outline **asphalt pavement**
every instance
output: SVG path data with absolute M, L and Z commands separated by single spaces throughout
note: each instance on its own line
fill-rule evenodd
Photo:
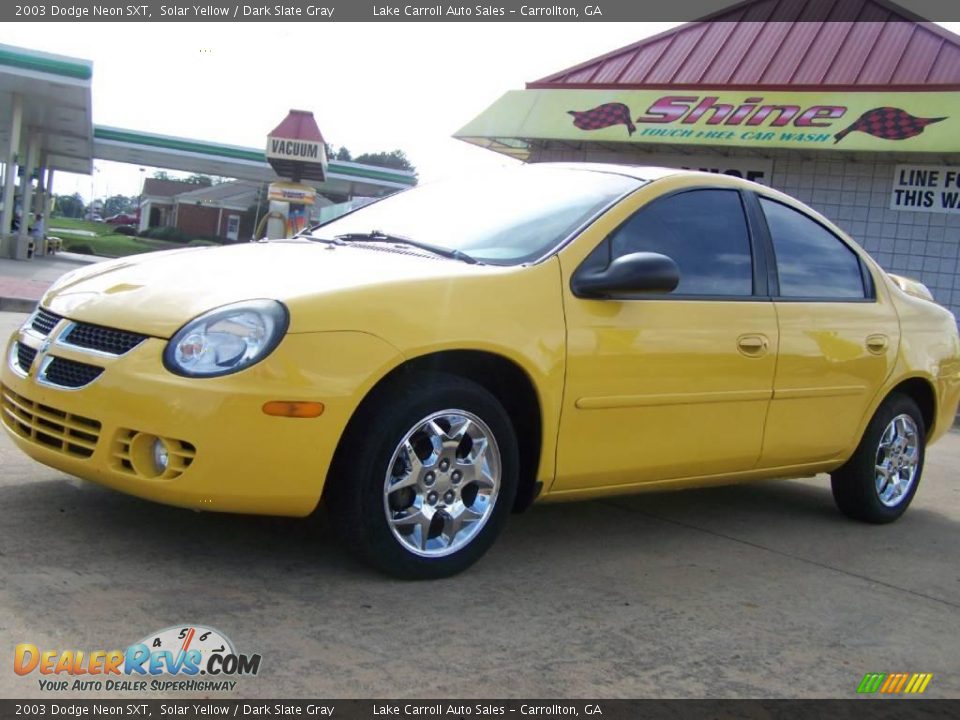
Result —
M 960 524 L 960 435 L 955 430 L 930 450 L 924 479 L 911 510 L 892 526 L 870 526 L 847 520 L 835 510 L 826 477 L 536 507 L 512 519 L 491 552 L 474 568 L 455 578 L 432 582 L 403 582 L 383 577 L 354 562 L 337 547 L 323 518 L 302 520 L 199 513 L 152 504 L 74 479 L 29 460 L 0 432 L 0 648 L 7 656 L 0 677 L 0 697 L 125 697 L 117 692 L 44 693 L 35 674 L 20 678 L 9 669 L 15 644 L 29 641 L 45 649 L 110 650 L 172 625 L 202 623 L 225 632 L 241 652 L 262 654 L 261 674 L 241 680 L 232 697 L 579 698 L 656 697 L 852 697 L 865 672 L 933 672 L 926 697 L 960 697 L 960 564 L 957 553 Z M 0 335 L 6 337 L 26 316 L 0 312 Z

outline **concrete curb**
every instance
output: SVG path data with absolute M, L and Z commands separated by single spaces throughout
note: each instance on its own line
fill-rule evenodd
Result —
M 110 257 L 98 256 L 61 251 L 50 257 L 56 260 L 70 262 L 79 265 L 87 265 L 116 259 Z
M 26 298 L 20 298 L 0 297 L 0 312 L 6 312 L 29 313 L 34 310 L 39 301 Z

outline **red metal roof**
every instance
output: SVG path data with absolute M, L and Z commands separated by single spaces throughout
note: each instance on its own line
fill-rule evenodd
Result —
M 324 140 L 312 112 L 304 110 L 291 109 L 283 121 L 269 133 L 269 136 L 323 143 Z
M 960 37 L 934 24 L 916 19 L 916 15 L 885 0 L 749 0 L 700 21 L 689 23 L 528 84 L 527 88 L 616 87 L 644 88 L 669 86 L 813 89 L 960 89 Z
M 199 185 L 180 180 L 176 180 L 153 178 L 145 178 L 142 191 L 142 195 L 147 196 L 169 198 L 186 191 L 198 189 Z

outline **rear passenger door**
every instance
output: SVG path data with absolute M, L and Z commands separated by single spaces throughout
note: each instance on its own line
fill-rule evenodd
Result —
M 870 269 L 845 240 L 818 219 L 786 203 L 760 196 L 754 196 L 765 220 L 768 243 L 774 259 L 771 283 L 780 330 L 780 348 L 760 467 L 777 467 L 823 461 L 840 457 L 854 445 L 861 420 L 878 389 L 892 370 L 899 343 L 899 320 L 885 293 L 879 293 Z

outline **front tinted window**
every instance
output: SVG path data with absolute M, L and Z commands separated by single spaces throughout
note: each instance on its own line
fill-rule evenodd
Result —
M 611 236 L 613 257 L 644 251 L 667 255 L 677 263 L 680 271 L 680 281 L 674 295 L 750 296 L 753 289 L 751 250 L 748 230 L 739 193 L 734 190 L 711 190 L 688 191 L 656 200 L 640 210 Z
M 643 185 L 644 181 L 618 174 L 539 165 L 527 165 L 507 168 L 459 179 L 428 184 L 391 196 L 324 225 L 313 232 L 316 237 L 331 238 L 337 235 L 378 231 L 465 252 L 481 261 L 504 264 L 514 264 L 537 259 L 614 201 Z
M 760 202 L 767 220 L 776 256 L 781 297 L 831 299 L 863 298 L 865 294 L 859 261 L 855 253 L 831 232 L 807 216 L 781 203 L 762 198 Z

